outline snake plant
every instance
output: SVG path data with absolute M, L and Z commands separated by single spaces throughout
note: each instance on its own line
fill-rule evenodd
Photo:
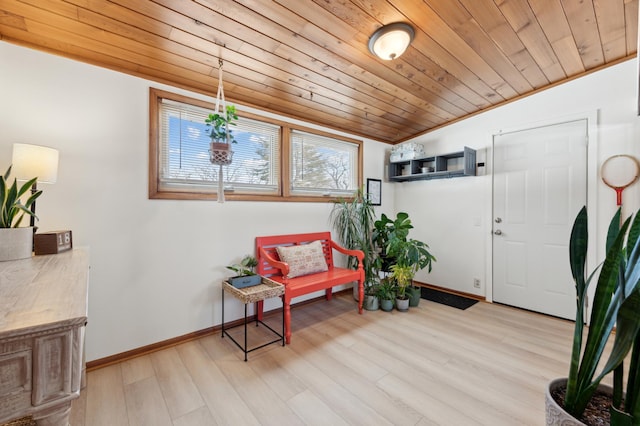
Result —
M 586 257 L 588 241 L 586 208 L 583 208 L 576 217 L 570 239 L 570 259 L 572 275 L 576 286 L 577 308 L 570 368 L 564 404 L 565 411 L 579 419 L 602 379 L 614 370 L 620 372 L 623 361 L 637 340 L 640 327 L 640 286 L 640 215 L 636 214 L 633 223 L 629 217 L 620 227 L 620 209 L 614 216 L 609 226 L 606 247 L 606 255 L 604 263 L 585 278 Z M 627 415 L 612 416 L 612 425 L 619 424 L 639 425 L 638 406 L 638 345 L 635 345 L 629 370 L 627 396 L 624 405 Z M 584 316 L 585 312 L 588 286 L 598 270 L 600 270 L 596 286 L 586 343 L 583 348 Z M 597 367 L 601 360 L 608 341 L 617 322 L 617 327 L 614 344 L 608 359 L 600 372 L 596 374 Z M 621 405 L 622 380 L 618 377 L 614 382 L 615 405 Z
M 29 209 L 36 199 L 41 195 L 42 191 L 37 191 L 30 196 L 23 205 L 21 198 L 32 186 L 38 178 L 34 178 L 24 183 L 22 186 L 18 187 L 16 178 L 10 186 L 8 182 L 12 167 L 10 165 L 4 176 L 0 176 L 0 200 L 2 204 L 0 211 L 0 228 L 10 228 L 19 226 L 25 214 L 31 216 L 36 216 Z

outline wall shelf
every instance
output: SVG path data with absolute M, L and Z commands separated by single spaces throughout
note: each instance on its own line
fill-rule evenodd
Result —
M 442 155 L 417 158 L 409 160 L 403 160 L 389 163 L 389 180 L 397 182 L 419 180 L 424 180 L 450 178 L 469 176 L 476 176 L 476 151 L 466 146 L 463 151 L 455 152 Z M 426 168 L 425 172 L 422 171 Z

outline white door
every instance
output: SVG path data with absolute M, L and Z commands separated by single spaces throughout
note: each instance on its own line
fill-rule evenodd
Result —
M 581 207 L 586 204 L 587 184 L 587 119 L 497 135 L 494 135 L 493 212 L 493 301 L 569 319 L 575 319 L 575 290 L 570 270 L 568 245 L 573 222 Z

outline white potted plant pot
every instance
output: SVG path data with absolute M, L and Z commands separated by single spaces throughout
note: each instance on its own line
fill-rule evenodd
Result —
M 548 385 L 545 392 L 545 412 L 546 426 L 585 426 L 585 424 L 566 412 L 563 407 L 556 402 L 551 395 L 555 389 L 566 387 L 567 382 L 567 378 L 559 378 L 551 381 Z M 611 395 L 612 393 L 612 389 L 609 385 L 600 384 L 598 387 L 598 391 Z
M 409 299 L 408 297 L 404 299 L 396 299 L 396 307 L 398 311 L 402 311 L 403 312 L 408 311 L 409 307 Z
M 20 227 L 18 228 L 0 228 L 0 261 L 6 261 L 23 259 L 31 257 L 33 245 L 33 227 Z

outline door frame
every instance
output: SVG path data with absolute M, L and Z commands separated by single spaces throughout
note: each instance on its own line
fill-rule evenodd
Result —
M 589 218 L 588 228 L 589 236 L 589 247 L 587 253 L 587 271 L 592 271 L 596 265 L 596 249 L 600 243 L 600 238 L 597 234 L 597 200 L 598 174 L 597 157 L 599 141 L 598 136 L 599 109 L 587 112 L 579 113 L 542 120 L 491 131 L 487 137 L 485 166 L 486 174 L 491 178 L 486 180 L 486 193 L 491 195 L 490 202 L 485 204 L 485 216 L 487 220 L 487 236 L 485 242 L 486 261 L 485 292 L 485 300 L 493 303 L 493 223 L 494 187 L 493 183 L 494 137 L 501 134 L 530 130 L 540 127 L 555 125 L 585 119 L 587 120 L 587 135 L 588 139 L 587 150 L 587 210 Z

